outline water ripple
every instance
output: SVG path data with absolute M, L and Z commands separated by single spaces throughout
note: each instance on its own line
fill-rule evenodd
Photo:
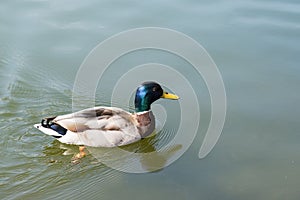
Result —
M 300 27 L 299 21 L 300 17 L 300 4 L 293 4 L 285 2 L 277 2 L 271 1 L 273 2 L 265 1 L 247 1 L 249 2 L 244 2 L 235 8 L 235 12 L 237 12 L 239 17 L 237 19 L 236 23 L 240 22 L 246 25 L 256 26 L 263 26 L 267 25 L 280 28 L 287 29 L 298 30 Z

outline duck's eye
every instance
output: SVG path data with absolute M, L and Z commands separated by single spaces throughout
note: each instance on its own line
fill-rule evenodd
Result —
M 157 89 L 157 87 L 153 87 L 152 91 L 153 90 L 154 93 Z
M 168 94 L 168 92 L 165 92 L 165 94 Z

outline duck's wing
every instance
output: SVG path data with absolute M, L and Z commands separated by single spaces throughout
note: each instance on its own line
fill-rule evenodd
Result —
M 112 107 L 94 107 L 70 114 L 49 118 L 44 118 L 40 124 L 33 125 L 38 129 L 43 132 L 54 137 L 63 143 L 99 147 L 111 147 L 120 146 L 132 143 L 139 140 L 141 138 L 137 121 L 135 115 L 118 108 Z
M 133 117 L 130 113 L 118 108 L 112 107 L 95 107 L 80 111 L 70 114 L 58 116 L 52 119 L 52 123 L 58 124 L 64 128 L 73 132 L 84 132 L 88 130 L 116 131 L 118 131 L 126 127 L 135 123 Z

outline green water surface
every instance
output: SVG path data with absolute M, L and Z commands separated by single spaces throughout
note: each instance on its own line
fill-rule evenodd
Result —
M 174 199 L 220 199 L 224 200 L 255 199 L 300 199 L 300 137 L 299 108 L 300 96 L 299 92 L 300 78 L 300 2 L 293 0 L 252 0 L 236 1 L 232 0 L 200 1 L 195 0 L 183 1 L 106 1 L 90 0 L 86 1 L 74 0 L 5 0 L 0 3 L 0 195 L 0 199 L 136 199 L 145 200 Z M 219 141 L 211 153 L 201 161 L 197 156 L 210 118 L 210 107 L 209 96 L 203 80 L 198 80 L 187 67 L 185 71 L 193 85 L 200 85 L 196 94 L 199 99 L 201 110 L 201 121 L 199 131 L 193 143 L 180 159 L 169 166 L 155 172 L 140 174 L 123 173 L 106 166 L 89 154 L 77 164 L 71 162 L 72 157 L 78 150 L 76 146 L 64 145 L 33 128 L 33 124 L 38 123 L 42 117 L 72 112 L 72 89 L 76 73 L 83 60 L 96 45 L 107 38 L 124 30 L 146 26 L 165 27 L 185 33 L 205 47 L 217 65 L 222 75 L 226 89 L 228 105 L 225 125 Z M 110 106 L 109 95 L 115 83 L 116 75 L 120 75 L 118 69 L 138 59 L 137 64 L 151 62 L 164 63 L 178 67 L 186 65 L 179 58 L 149 50 L 136 53 L 114 63 L 114 68 L 107 72 L 110 78 L 104 80 L 107 87 L 97 92 L 97 105 Z M 150 141 L 144 141 L 139 145 L 162 145 L 174 136 L 174 130 L 178 125 L 170 117 L 157 138 Z M 175 119 L 178 114 L 178 104 L 172 102 L 167 109 Z

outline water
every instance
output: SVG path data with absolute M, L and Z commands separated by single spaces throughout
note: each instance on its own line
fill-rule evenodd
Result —
M 2 154 L 0 164 L 0 199 L 131 199 L 137 196 L 141 199 L 299 199 L 300 172 L 299 119 L 300 112 L 299 107 L 300 97 L 298 89 L 300 83 L 299 64 L 300 5 L 298 1 L 259 1 L 255 0 L 237 1 L 134 1 L 130 2 L 118 1 L 48 1 L 29 0 L 21 1 L 3 1 L 0 5 L 0 124 L 1 130 L 0 150 Z M 85 56 L 100 42 L 116 33 L 132 28 L 146 26 L 156 26 L 174 29 L 189 35 L 203 45 L 217 64 L 224 80 L 228 101 L 228 110 L 225 126 L 221 137 L 213 151 L 205 159 L 199 160 L 197 156 L 209 118 L 209 97 L 202 81 L 191 76 L 190 80 L 203 89 L 203 93 L 197 93 L 201 108 L 201 127 L 194 142 L 187 152 L 178 161 L 159 171 L 145 174 L 128 174 L 109 168 L 90 155 L 77 164 L 70 163 L 72 156 L 78 151 L 76 146 L 64 145 L 41 133 L 33 128 L 33 124 L 39 122 L 42 117 L 70 112 L 73 82 L 77 71 Z M 157 143 L 171 139 L 175 125 L 169 120 L 157 139 L 148 143 Z M 115 82 L 107 80 L 108 89 L 97 93 L 97 104 L 109 105 L 107 95 Z M 176 64 L 181 62 L 170 56 L 155 59 L 158 53 L 150 53 L 152 60 Z M 131 58 L 143 61 L 141 55 L 148 59 L 146 52 L 140 52 Z M 177 104 L 171 104 L 170 107 L 176 108 Z M 122 65 L 121 60 L 114 65 Z M 148 145 L 146 141 L 140 145 Z

